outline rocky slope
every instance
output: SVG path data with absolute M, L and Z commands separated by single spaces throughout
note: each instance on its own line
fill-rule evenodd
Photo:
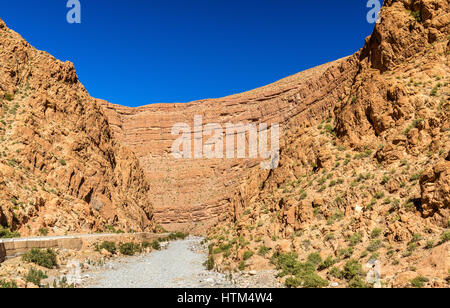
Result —
M 345 286 L 367 286 L 366 281 L 361 278 L 366 271 L 375 278 L 367 281 L 380 283 L 376 276 L 381 274 L 381 284 L 385 286 L 448 286 L 450 265 L 449 242 L 450 169 L 449 36 L 450 9 L 448 1 L 436 0 L 385 0 L 381 15 L 381 20 L 361 51 L 352 57 L 351 82 L 342 84 L 337 96 L 325 95 L 314 100 L 317 106 L 324 100 L 332 99 L 322 111 L 304 124 L 300 115 L 294 115 L 287 124 L 288 129 L 282 139 L 280 167 L 273 171 L 264 171 L 254 168 L 242 182 L 233 198 L 231 211 L 223 216 L 221 224 L 210 231 L 211 249 L 211 260 L 219 270 L 272 268 L 278 266 L 289 286 L 325 286 L 333 283 Z
M 102 230 L 111 225 L 126 230 L 153 229 L 152 217 L 167 229 L 203 229 L 218 223 L 209 233 L 211 258 L 207 264 L 220 270 L 280 268 L 289 286 L 364 286 L 362 264 L 370 264 L 369 273 L 386 286 L 407 286 L 411 285 L 448 286 L 449 254 L 450 153 L 449 130 L 449 3 L 445 0 L 384 0 L 380 22 L 361 50 L 352 56 L 308 70 L 256 90 L 219 99 L 210 99 L 184 104 L 160 104 L 134 108 L 127 108 L 91 98 L 79 82 L 72 64 L 59 62 L 44 52 L 37 51 L 0 22 L 0 117 L 1 156 L 0 161 L 0 223 L 25 235 L 51 229 L 57 233 Z M 170 153 L 174 139 L 170 129 L 178 122 L 193 126 L 194 115 L 201 115 L 204 123 L 278 123 L 282 126 L 280 166 L 272 171 L 261 170 L 258 159 L 173 159 Z
M 149 197 L 149 186 L 134 154 L 114 140 L 107 120 L 99 106 L 79 82 L 73 65 L 69 62 L 63 63 L 44 52 L 36 50 L 0 20 L 0 226 L 18 232 L 22 235 L 54 233 L 58 234 L 97 231 L 114 228 L 126 230 L 149 230 L 153 228 L 153 211 Z

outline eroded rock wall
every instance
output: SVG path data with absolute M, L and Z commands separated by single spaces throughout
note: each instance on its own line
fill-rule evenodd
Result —
M 235 189 L 241 184 L 241 178 L 251 170 L 259 167 L 259 160 L 243 159 L 174 159 L 171 154 L 171 147 L 177 136 L 171 135 L 171 128 L 178 123 L 187 123 L 192 129 L 194 116 L 202 116 L 204 125 L 211 123 L 217 123 L 225 127 L 225 123 L 244 123 L 267 123 L 269 127 L 274 123 L 280 123 L 282 133 L 294 127 L 304 127 L 330 114 L 336 104 L 349 88 L 358 68 L 357 56 L 352 56 L 305 71 L 267 86 L 248 92 L 218 99 L 209 99 L 183 104 L 158 104 L 135 108 L 129 108 L 100 101 L 105 110 L 117 139 L 133 151 L 139 159 L 151 186 L 152 203 L 155 207 L 155 217 L 157 222 L 169 229 L 173 228 L 209 225 L 215 222 L 220 214 L 229 211 Z
M 127 230 L 150 230 L 154 227 L 153 210 L 149 196 L 150 188 L 138 161 L 133 153 L 114 140 L 109 124 L 101 108 L 80 83 L 72 63 L 59 61 L 46 53 L 35 49 L 0 20 L 0 191 L 0 224 L 4 227 L 20 231 L 22 235 L 49 233 L 89 232 L 104 230 L 108 225 Z

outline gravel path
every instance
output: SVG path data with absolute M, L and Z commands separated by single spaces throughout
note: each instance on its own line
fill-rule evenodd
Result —
M 170 242 L 168 248 L 159 251 L 155 251 L 148 255 L 126 258 L 106 264 L 105 269 L 95 273 L 90 273 L 88 281 L 84 285 L 85 287 L 96 288 L 216 288 L 251 287 L 274 287 L 278 286 L 272 271 L 264 271 L 250 274 L 244 273 L 236 275 L 232 282 L 223 274 L 206 270 L 203 264 L 207 258 L 206 250 L 200 244 L 202 238 L 196 237 L 190 237 L 185 240 Z

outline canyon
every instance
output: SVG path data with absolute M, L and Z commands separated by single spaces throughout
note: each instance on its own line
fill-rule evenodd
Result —
M 227 123 L 259 124 L 266 123 L 270 129 L 272 124 L 280 124 L 282 131 L 296 125 L 305 126 L 326 115 L 356 74 L 355 59 L 350 57 L 309 70 L 287 78 L 268 86 L 244 93 L 219 99 L 211 99 L 183 104 L 157 104 L 136 108 L 132 108 L 115 105 L 102 101 L 98 103 L 104 108 L 115 137 L 119 142 L 134 152 L 138 158 L 151 185 L 151 200 L 155 210 L 155 220 L 168 230 L 175 228 L 186 228 L 190 230 L 201 230 L 216 223 L 221 213 L 228 210 L 235 190 L 240 184 L 240 178 L 249 172 L 253 167 L 258 166 L 260 161 L 256 159 L 174 159 L 171 154 L 171 147 L 177 137 L 171 134 L 172 127 L 178 123 L 188 123 L 193 127 L 194 116 L 202 116 L 204 123 L 217 123 L 223 126 Z M 290 120 L 295 117 L 296 123 Z
M 302 72 L 261 88 L 222 98 L 201 100 L 189 103 L 157 104 L 133 108 L 113 104 L 90 96 L 79 81 L 72 63 L 60 62 L 48 54 L 35 49 L 0 21 L 0 115 L 0 225 L 6 230 L 26 236 L 42 233 L 58 234 L 115 231 L 185 231 L 207 235 L 210 243 L 209 261 L 217 271 L 284 269 L 288 286 L 322 285 L 331 282 L 346 286 L 365 286 L 359 274 L 345 275 L 349 260 L 366 264 L 381 264 L 383 285 L 394 287 L 409 286 L 412 279 L 427 277 L 426 283 L 432 287 L 449 286 L 450 129 L 449 104 L 450 6 L 447 0 L 385 0 L 380 15 L 380 21 L 359 51 L 352 55 Z M 176 123 L 185 123 L 192 127 L 195 116 L 201 116 L 204 123 L 217 123 L 223 127 L 228 123 L 281 125 L 279 167 L 268 171 L 260 168 L 261 158 L 174 159 L 171 148 L 178 136 L 171 134 Z M 296 269 L 286 271 L 281 260 L 289 259 Z M 312 259 L 320 259 L 313 271 L 304 272 L 298 268 L 312 267 Z

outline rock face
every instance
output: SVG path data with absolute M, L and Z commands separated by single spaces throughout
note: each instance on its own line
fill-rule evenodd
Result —
M 194 116 L 202 116 L 203 124 L 217 123 L 224 127 L 226 123 L 239 124 L 252 124 L 266 123 L 269 127 L 275 123 L 280 123 L 282 131 L 309 126 L 323 117 L 329 116 L 339 98 L 349 87 L 357 71 L 357 56 L 352 56 L 308 70 L 275 83 L 252 91 L 219 99 L 210 99 L 183 104 L 158 104 L 135 108 L 124 107 L 100 101 L 106 112 L 116 138 L 136 154 L 150 183 L 156 221 L 168 229 L 207 225 L 216 222 L 218 216 L 228 209 L 235 190 L 241 183 L 240 179 L 254 167 L 259 168 L 258 160 L 248 159 L 174 159 L 171 154 L 171 147 L 177 137 L 171 134 L 172 127 L 178 123 L 186 123 L 193 128 Z
M 422 176 L 420 181 L 421 189 L 423 216 L 429 217 L 450 207 L 450 161 L 446 160 L 440 162 L 425 172 Z
M 232 207 L 223 216 L 221 224 L 209 231 L 216 268 L 223 271 L 246 268 L 251 269 L 269 267 L 279 254 L 291 252 L 298 254 L 298 262 L 329 257 L 327 262 L 316 268 L 315 273 L 330 283 L 345 286 L 363 286 L 354 279 L 364 279 L 363 275 L 349 279 L 339 274 L 352 262 L 369 265 L 377 264 L 383 286 L 400 287 L 416 285 L 415 277 L 426 278 L 424 285 L 431 287 L 448 286 L 449 247 L 448 243 L 450 210 L 449 205 L 450 95 L 449 41 L 450 27 L 450 6 L 447 0 L 384 1 L 379 23 L 361 51 L 346 60 L 353 64 L 340 72 L 351 72 L 351 81 L 343 84 L 326 109 L 302 125 L 304 118 L 294 115 L 285 123 L 286 129 L 281 141 L 280 167 L 272 171 L 262 171 L 256 168 L 244 175 L 231 201 Z M 305 277 L 298 273 L 294 281 L 300 285 L 310 283 L 311 276 Z M 327 94 L 316 98 L 311 106 L 318 106 L 329 98 Z M 442 266 L 435 266 L 436 256 L 442 256 Z
M 155 207 L 155 217 L 158 223 L 169 229 L 209 226 L 215 223 L 221 214 L 228 211 L 231 204 L 252 202 L 261 182 L 269 173 L 259 173 L 257 161 L 242 159 L 184 159 L 174 160 L 170 154 L 172 145 L 177 136 L 171 135 L 171 129 L 177 123 L 186 123 L 193 127 L 194 116 L 202 116 L 204 124 L 211 123 L 253 123 L 281 124 L 283 136 L 281 142 L 286 146 L 298 137 L 303 139 L 296 145 L 302 149 L 302 153 L 285 153 L 291 165 L 295 159 L 299 160 L 296 170 L 283 174 L 276 170 L 269 175 L 276 179 L 278 185 L 292 177 L 296 178 L 303 172 L 309 172 L 305 165 L 313 165 L 321 169 L 330 169 L 335 162 L 329 149 L 323 145 L 324 140 L 313 136 L 306 138 L 300 135 L 309 133 L 311 127 L 326 119 L 333 119 L 333 130 L 339 141 L 359 150 L 366 147 L 372 148 L 380 164 L 392 164 L 428 148 L 437 151 L 443 147 L 438 130 L 449 125 L 447 114 L 443 112 L 437 114 L 422 106 L 428 104 L 430 76 L 448 76 L 448 68 L 444 64 L 449 49 L 445 42 L 448 31 L 448 4 L 444 1 L 385 1 L 381 20 L 361 51 L 352 56 L 308 70 L 265 87 L 244 93 L 219 99 L 209 99 L 183 104 L 158 104 L 135 108 L 129 108 L 99 101 L 105 110 L 116 138 L 136 154 L 151 185 L 152 201 Z M 250 173 L 258 178 L 251 193 L 244 180 Z M 445 80 L 441 81 L 437 91 L 440 97 L 445 94 Z M 400 132 L 400 128 L 409 130 L 407 135 Z M 233 205 L 235 216 L 240 211 Z M 437 86 L 439 80 L 434 80 L 433 87 Z M 445 96 L 441 108 L 446 106 Z M 384 146 L 379 150 L 375 144 Z M 432 144 L 424 142 L 423 137 Z M 409 87 L 412 83 L 416 88 Z
M 18 231 L 23 235 L 42 233 L 88 232 L 102 230 L 111 225 L 126 230 L 150 230 L 154 227 L 149 185 L 134 154 L 114 140 L 109 124 L 100 107 L 79 82 L 73 65 L 69 62 L 63 63 L 44 52 L 36 50 L 10 29 L 0 19 L 0 210 L 0 225 Z

